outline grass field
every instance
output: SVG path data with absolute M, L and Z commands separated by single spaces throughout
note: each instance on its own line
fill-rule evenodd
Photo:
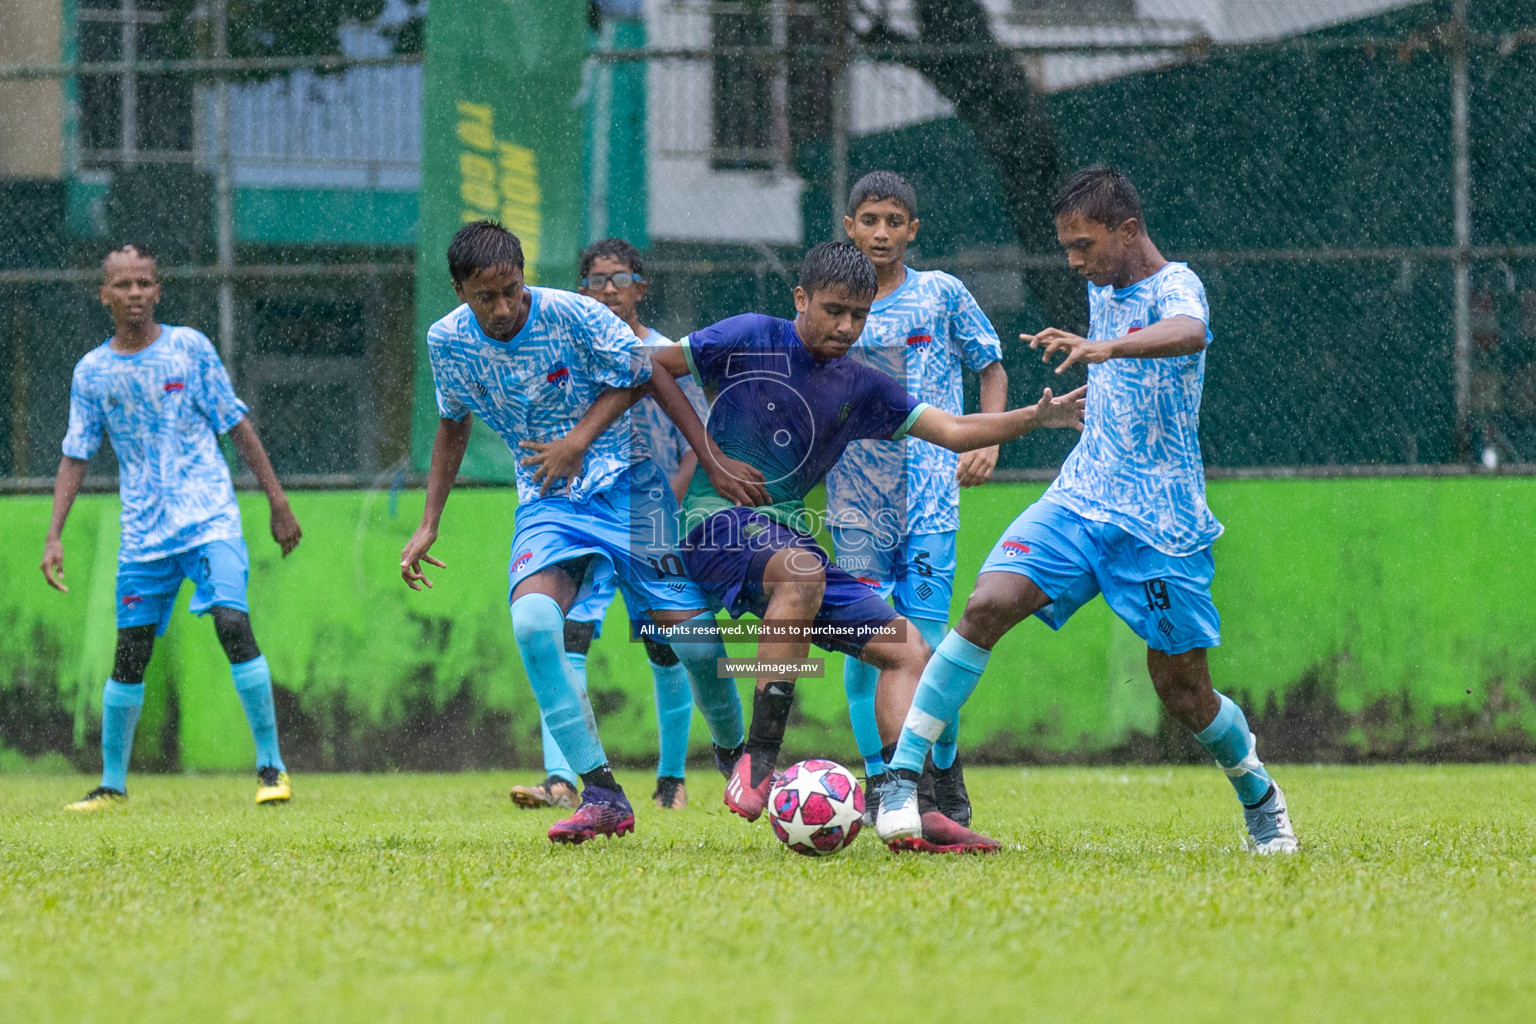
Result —
M 1536 767 L 1287 768 L 1282 770 L 1304 854 L 1261 861 L 1241 852 L 1238 809 L 1220 773 L 1207 769 L 973 769 L 979 823 L 1008 843 L 998 857 L 957 859 L 890 855 L 867 835 L 842 857 L 816 862 L 784 852 L 763 823 L 750 827 L 719 809 L 719 779 L 695 772 L 694 806 L 679 814 L 643 809 L 634 837 L 555 849 L 542 836 L 553 814 L 515 811 L 504 796 L 510 775 L 296 776 L 296 801 L 286 808 L 255 809 L 247 777 L 134 777 L 132 807 L 85 819 L 58 810 L 94 782 L 80 777 L 6 777 L 0 788 L 0 1018 L 9 1021 L 611 1021 L 684 1020 L 1377 1021 L 1536 1021 Z M 631 794 L 650 792 L 644 775 L 625 775 Z

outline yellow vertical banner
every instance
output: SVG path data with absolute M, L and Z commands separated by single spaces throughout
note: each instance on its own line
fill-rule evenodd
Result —
M 457 305 L 444 254 L 453 234 L 462 224 L 482 219 L 497 220 L 521 238 L 529 283 L 560 287 L 573 287 L 581 238 L 583 115 L 580 97 L 587 44 L 586 0 L 434 0 L 429 12 L 423 105 L 424 128 L 416 293 L 417 360 L 413 423 L 413 464 L 419 471 L 427 467 L 438 417 L 425 345 L 426 329 Z M 509 481 L 513 478 L 513 457 L 498 438 L 478 425 L 460 473 L 479 479 Z

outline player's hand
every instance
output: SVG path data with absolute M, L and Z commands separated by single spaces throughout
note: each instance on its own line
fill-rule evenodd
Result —
M 286 558 L 298 545 L 302 536 L 302 531 L 298 522 L 289 505 L 285 502 L 280 505 L 274 505 L 271 510 L 270 525 L 271 534 L 280 547 L 282 557 Z
M 970 487 L 985 483 L 989 480 L 997 464 L 1000 450 L 997 445 L 984 448 L 976 449 L 961 454 L 956 471 L 956 479 L 961 487 Z
M 427 554 L 436 539 L 436 531 L 423 525 L 415 533 L 402 551 L 400 564 L 402 578 L 411 589 L 420 590 L 423 583 L 430 589 L 434 584 L 421 572 L 420 565 L 422 561 L 439 568 L 446 568 L 445 564 Z
M 1050 388 L 1044 389 L 1041 398 L 1035 407 L 1037 426 L 1047 428 L 1070 428 L 1082 432 L 1085 398 L 1087 389 L 1085 385 L 1063 396 L 1054 396 Z
M 59 591 L 67 593 L 68 589 L 64 582 L 64 554 L 61 540 L 54 538 L 49 538 L 45 544 L 45 551 L 40 567 L 49 585 Z
M 763 474 L 753 466 L 730 457 L 717 449 L 711 453 L 711 457 L 704 460 L 706 474 L 716 492 L 734 504 L 747 507 L 757 507 L 770 504 L 771 500 Z
M 1064 353 L 1065 357 L 1055 372 L 1059 374 L 1075 363 L 1103 363 L 1110 358 L 1111 351 L 1108 343 L 1088 340 L 1072 333 L 1053 328 L 1048 328 L 1035 335 L 1019 334 L 1020 339 L 1029 342 L 1031 348 L 1043 349 L 1042 362 L 1048 362 L 1054 353 Z
M 534 482 L 541 483 L 540 494 L 544 495 L 559 480 L 572 478 L 580 475 L 587 448 L 567 436 L 554 441 L 546 442 L 520 441 L 520 447 L 534 453 L 521 460 L 521 465 L 527 467 L 537 467 L 533 475 Z

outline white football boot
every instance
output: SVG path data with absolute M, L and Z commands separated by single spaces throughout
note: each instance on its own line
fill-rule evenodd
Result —
M 921 837 L 922 833 L 922 824 L 917 795 L 917 782 L 903 779 L 892 774 L 878 786 L 879 802 L 875 825 L 877 835 L 882 842 L 889 844 Z
M 1250 838 L 1250 850 L 1259 855 L 1298 853 L 1299 843 L 1291 825 L 1284 795 L 1277 783 L 1272 783 L 1271 793 L 1259 804 L 1252 808 L 1244 807 L 1245 822 Z

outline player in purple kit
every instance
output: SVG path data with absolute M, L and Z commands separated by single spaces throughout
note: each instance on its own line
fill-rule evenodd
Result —
M 806 255 L 794 294 L 797 317 L 793 322 L 755 314 L 734 317 L 688 335 L 678 348 L 658 350 L 652 357 L 658 376 L 691 374 L 713 397 L 708 434 L 724 453 L 761 472 L 770 501 L 749 507 L 721 494 L 701 465 L 685 498 L 681 548 L 688 573 L 713 601 L 735 617 L 750 612 L 764 620 L 757 659 L 785 665 L 803 661 L 811 644 L 857 657 L 879 670 L 874 713 L 884 742 L 893 749 L 929 650 L 918 631 L 854 577 L 830 562 L 814 539 L 815 521 L 803 500 L 854 439 L 898 440 L 910 434 L 958 452 L 1010 441 L 1040 427 L 1074 428 L 1080 424 L 1083 391 L 1054 398 L 1048 390 L 1036 405 L 1001 413 L 958 416 L 918 400 L 888 375 L 846 357 L 863 327 L 877 288 L 874 267 L 854 245 L 823 242 Z M 732 811 L 754 821 L 763 811 L 792 701 L 796 675 L 784 667 L 758 676 L 750 733 L 726 789 L 725 802 Z M 933 850 L 993 849 L 996 843 L 945 819 L 931 840 Z

